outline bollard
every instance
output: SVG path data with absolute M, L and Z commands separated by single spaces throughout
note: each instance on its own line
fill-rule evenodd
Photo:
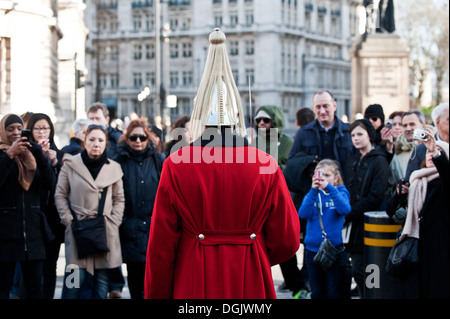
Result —
M 385 269 L 386 262 L 392 247 L 396 242 L 396 237 L 402 226 L 394 223 L 385 211 L 375 211 L 364 213 L 364 248 L 365 270 L 365 288 L 364 295 L 365 299 L 396 299 L 400 298 L 400 288 L 399 279 L 388 274 Z

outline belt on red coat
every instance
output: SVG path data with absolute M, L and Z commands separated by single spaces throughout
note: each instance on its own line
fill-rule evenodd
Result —
M 244 245 L 251 245 L 257 240 L 261 233 L 257 233 L 253 230 L 247 229 L 240 230 L 204 230 L 199 233 L 195 238 L 203 245 L 221 245 L 225 244 Z

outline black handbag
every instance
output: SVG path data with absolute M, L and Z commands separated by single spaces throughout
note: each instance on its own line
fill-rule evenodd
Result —
M 96 217 L 87 219 L 79 220 L 76 215 L 71 209 L 73 220 L 71 225 L 78 253 L 78 258 L 84 258 L 93 254 L 109 252 L 110 250 L 107 245 L 105 222 L 103 214 L 104 205 L 107 192 L 107 187 L 102 190 L 101 198 L 99 204 L 98 213 Z
M 315 263 L 319 265 L 327 272 L 334 264 L 344 249 L 339 249 L 335 247 L 327 237 L 323 224 L 321 216 L 322 214 L 322 207 L 321 202 L 316 206 L 320 224 L 322 230 L 322 234 L 323 240 L 320 246 L 318 251 L 313 259 Z M 319 195 L 319 201 L 320 199 L 320 193 Z
M 394 244 L 392 248 L 388 257 L 385 268 L 388 273 L 394 276 L 397 276 L 401 274 L 404 274 L 412 270 L 417 266 L 419 262 L 418 253 L 418 239 L 413 237 L 406 237 Z

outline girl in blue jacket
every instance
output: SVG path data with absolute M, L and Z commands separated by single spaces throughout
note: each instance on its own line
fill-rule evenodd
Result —
M 321 205 L 321 215 L 324 228 L 327 237 L 336 248 L 343 249 L 342 232 L 345 217 L 351 210 L 349 193 L 343 183 L 337 162 L 328 158 L 319 162 L 315 171 L 322 170 L 322 176 L 318 176 L 314 173 L 311 189 L 304 199 L 298 212 L 301 219 L 307 220 L 306 236 L 304 241 L 305 247 L 305 262 L 310 282 L 312 299 L 332 299 L 343 298 L 349 294 L 344 291 L 345 287 L 345 275 L 344 256 L 338 259 L 328 271 L 323 270 L 321 266 L 314 263 L 313 259 L 316 254 L 323 239 L 322 232 L 318 216 L 318 209 Z

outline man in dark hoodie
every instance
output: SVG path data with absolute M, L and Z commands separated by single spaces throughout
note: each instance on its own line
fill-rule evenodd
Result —
M 257 135 L 255 141 L 255 146 L 269 154 L 276 159 L 282 171 L 284 170 L 289 154 L 293 144 L 293 139 L 282 132 L 284 124 L 284 114 L 281 108 L 273 105 L 266 105 L 260 107 L 257 111 L 257 115 L 255 116 L 255 120 L 257 127 Z

